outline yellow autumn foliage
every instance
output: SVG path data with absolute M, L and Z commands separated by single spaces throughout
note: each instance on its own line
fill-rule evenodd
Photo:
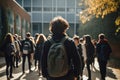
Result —
M 85 23 L 86 21 L 90 20 L 91 17 L 87 16 L 88 15 L 95 15 L 97 19 L 99 17 L 104 18 L 104 16 L 112 12 L 118 11 L 116 10 L 118 9 L 120 2 L 120 0 L 84 0 L 85 6 L 86 4 L 86 9 L 81 12 L 83 13 L 79 15 L 82 15 L 80 16 L 80 20 Z M 116 25 L 120 24 L 119 20 L 120 22 L 120 16 L 115 23 L 116 23 Z

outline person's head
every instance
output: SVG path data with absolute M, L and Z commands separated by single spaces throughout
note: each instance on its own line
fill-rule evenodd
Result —
M 39 36 L 37 38 L 36 43 L 41 43 L 46 41 L 47 40 L 44 34 L 39 34 Z
M 39 35 L 39 33 L 35 33 L 35 37 L 36 39 Z
M 17 38 L 19 37 L 18 34 L 13 35 Z
M 86 43 L 91 43 L 91 36 L 89 35 L 85 35 L 84 38 Z
M 83 43 L 84 41 L 84 39 L 82 38 L 80 38 L 80 43 Z
M 101 35 L 100 33 L 98 37 L 99 39 L 100 40 L 104 40 L 105 36 L 102 32 Z
M 52 32 L 54 34 L 62 34 L 66 33 L 66 31 L 69 27 L 69 23 L 66 21 L 68 20 L 66 20 L 62 17 L 60 16 L 58 16 L 54 18 L 50 23 L 50 27 L 49 28 L 50 32 Z
M 78 45 L 80 41 L 79 36 L 75 35 L 74 35 L 73 39 L 76 46 Z
M 30 32 L 27 32 L 26 34 L 26 38 L 30 38 L 31 36 Z
M 14 42 L 14 39 L 12 34 L 10 33 L 8 33 L 5 38 L 5 39 L 7 43 L 11 43 Z
M 14 34 L 13 37 L 15 42 L 17 39 L 17 38 Z

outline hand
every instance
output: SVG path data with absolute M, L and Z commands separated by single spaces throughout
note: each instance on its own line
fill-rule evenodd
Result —
M 74 80 L 77 80 L 77 77 L 75 77 Z

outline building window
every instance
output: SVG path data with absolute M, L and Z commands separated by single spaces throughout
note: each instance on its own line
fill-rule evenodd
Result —
M 48 36 L 49 33 L 50 35 L 49 27 L 49 23 L 44 23 L 43 26 L 44 24 L 43 31 L 46 36 Z
M 36 33 L 42 33 L 42 24 L 40 23 L 33 23 L 33 28 L 32 26 L 33 30 L 33 35 Z
M 42 5 L 42 0 L 33 0 L 33 5 L 31 6 L 36 7 L 42 7 L 43 3 Z M 28 0 L 28 1 L 29 1 L 30 0 Z
M 32 22 L 42 22 L 42 13 L 32 13 Z
M 24 7 L 31 7 L 31 0 L 24 0 Z M 21 1 L 22 1 L 23 0 L 21 0 Z
M 17 34 L 21 34 L 21 31 L 20 33 L 21 29 L 21 22 L 20 17 L 21 16 L 17 15 L 15 21 L 16 19 L 16 28 Z
M 74 8 L 75 6 L 75 0 L 67 0 L 67 7 L 69 7 Z
M 52 11 L 56 11 L 56 8 L 52 8 Z
M 60 12 L 65 12 L 65 8 L 57 8 L 57 11 Z
M 49 23 L 51 21 L 52 17 L 52 13 L 44 13 L 43 16 L 43 21 Z
M 33 9 L 32 7 L 33 11 L 42 11 L 42 7 L 33 7 Z
M 52 5 L 52 0 L 43 0 L 43 7 L 51 7 Z
M 75 14 L 67 14 L 67 18 L 68 22 L 73 23 L 74 23 L 74 22 L 75 16 L 74 18 Z
M 45 8 L 44 6 L 43 11 L 52 11 L 52 8 L 46 7 Z
M 22 7 L 22 0 L 16 0 L 17 1 Z
M 75 9 L 73 8 L 67 8 L 67 12 L 75 12 Z
M 31 8 L 29 7 L 24 7 L 24 8 L 27 12 L 31 12 Z
M 57 0 L 57 7 L 61 7 L 64 8 L 65 6 L 65 0 Z M 72 2 L 73 2 L 73 1 L 72 0 Z
M 58 16 L 63 16 L 61 17 L 65 18 L 65 13 L 57 13 Z
M 81 8 L 77 8 L 76 12 L 78 13 L 82 11 L 82 9 Z

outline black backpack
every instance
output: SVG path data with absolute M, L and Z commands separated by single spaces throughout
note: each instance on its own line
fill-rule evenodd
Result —
M 23 54 L 29 54 L 31 51 L 31 46 L 30 41 L 26 41 L 26 39 L 23 44 Z

